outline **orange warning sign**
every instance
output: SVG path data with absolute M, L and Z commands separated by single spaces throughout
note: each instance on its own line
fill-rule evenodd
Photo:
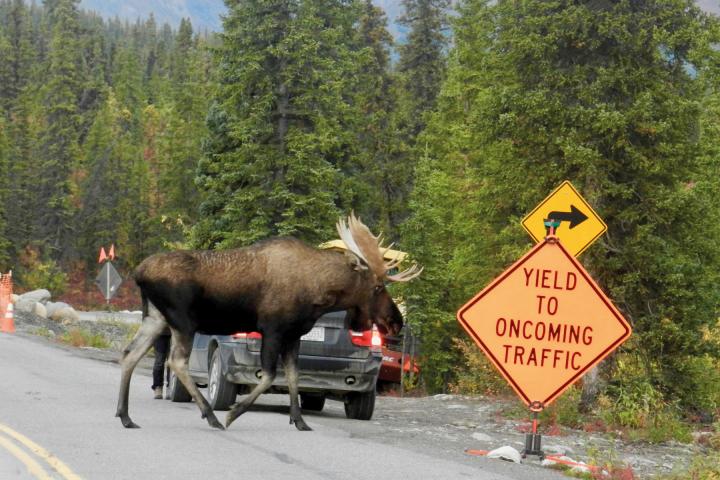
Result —
M 631 327 L 578 261 L 554 237 L 540 243 L 504 272 L 458 311 L 457 318 L 463 327 L 473 338 L 519 395 L 529 405 L 539 402 L 544 408 L 631 335 Z

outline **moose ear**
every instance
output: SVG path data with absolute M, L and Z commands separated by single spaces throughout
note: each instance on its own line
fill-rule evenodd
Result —
M 368 266 L 356 255 L 350 252 L 346 252 L 345 254 L 351 267 L 355 271 L 363 271 L 368 270 Z

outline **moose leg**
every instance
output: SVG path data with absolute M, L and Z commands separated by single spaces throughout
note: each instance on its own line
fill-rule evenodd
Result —
M 301 415 L 301 411 L 299 403 L 299 398 L 298 379 L 299 375 L 298 370 L 298 360 L 300 341 L 299 339 L 287 345 L 282 354 L 290 398 L 290 423 L 295 425 L 298 430 L 303 431 L 311 431 L 312 429 L 305 422 Z
M 224 428 L 215 415 L 211 407 L 189 375 L 188 370 L 188 361 L 192 346 L 192 338 L 185 334 L 171 328 L 173 341 L 173 346 L 170 354 L 169 365 L 179 380 L 186 389 L 200 409 L 202 413 L 202 418 L 206 418 L 210 426 L 224 431 Z
M 227 428 L 236 419 L 241 415 L 247 411 L 257 398 L 271 386 L 276 376 L 279 351 L 281 350 L 279 336 L 264 331 L 263 340 L 261 351 L 261 359 L 262 375 L 260 383 L 241 401 L 233 405 L 227 415 L 225 425 Z
M 130 418 L 128 413 L 129 393 L 129 387 L 132 374 L 134 369 L 141 358 L 145 355 L 152 345 L 154 341 L 161 333 L 166 326 L 166 322 L 160 313 L 155 308 L 151 306 L 150 314 L 144 318 L 140 328 L 132 340 L 124 350 L 120 361 L 121 371 L 121 379 L 116 416 L 120 418 L 124 427 L 129 428 L 140 428 Z

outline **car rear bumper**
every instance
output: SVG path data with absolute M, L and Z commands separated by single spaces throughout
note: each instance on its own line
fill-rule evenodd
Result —
M 372 352 L 366 359 L 354 359 L 342 357 L 310 356 L 301 356 L 299 360 L 299 389 L 306 392 L 319 391 L 341 394 L 351 392 L 363 392 L 375 390 L 383 354 L 379 352 Z M 254 385 L 259 383 L 261 375 L 261 365 L 259 352 L 253 352 L 236 344 L 220 345 L 220 352 L 223 357 L 223 364 L 227 366 L 227 371 L 223 373 L 227 381 L 242 385 Z M 287 388 L 287 381 L 282 363 L 280 362 L 273 387 Z

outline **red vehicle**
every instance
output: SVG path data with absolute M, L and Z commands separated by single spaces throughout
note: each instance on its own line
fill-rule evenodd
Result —
M 385 336 L 382 349 L 382 361 L 378 379 L 378 389 L 384 389 L 399 386 L 401 379 L 402 347 L 403 347 L 401 338 Z M 412 356 L 406 350 L 404 366 L 403 368 L 406 378 L 412 372 L 416 378 L 419 374 L 419 369 L 416 357 Z

